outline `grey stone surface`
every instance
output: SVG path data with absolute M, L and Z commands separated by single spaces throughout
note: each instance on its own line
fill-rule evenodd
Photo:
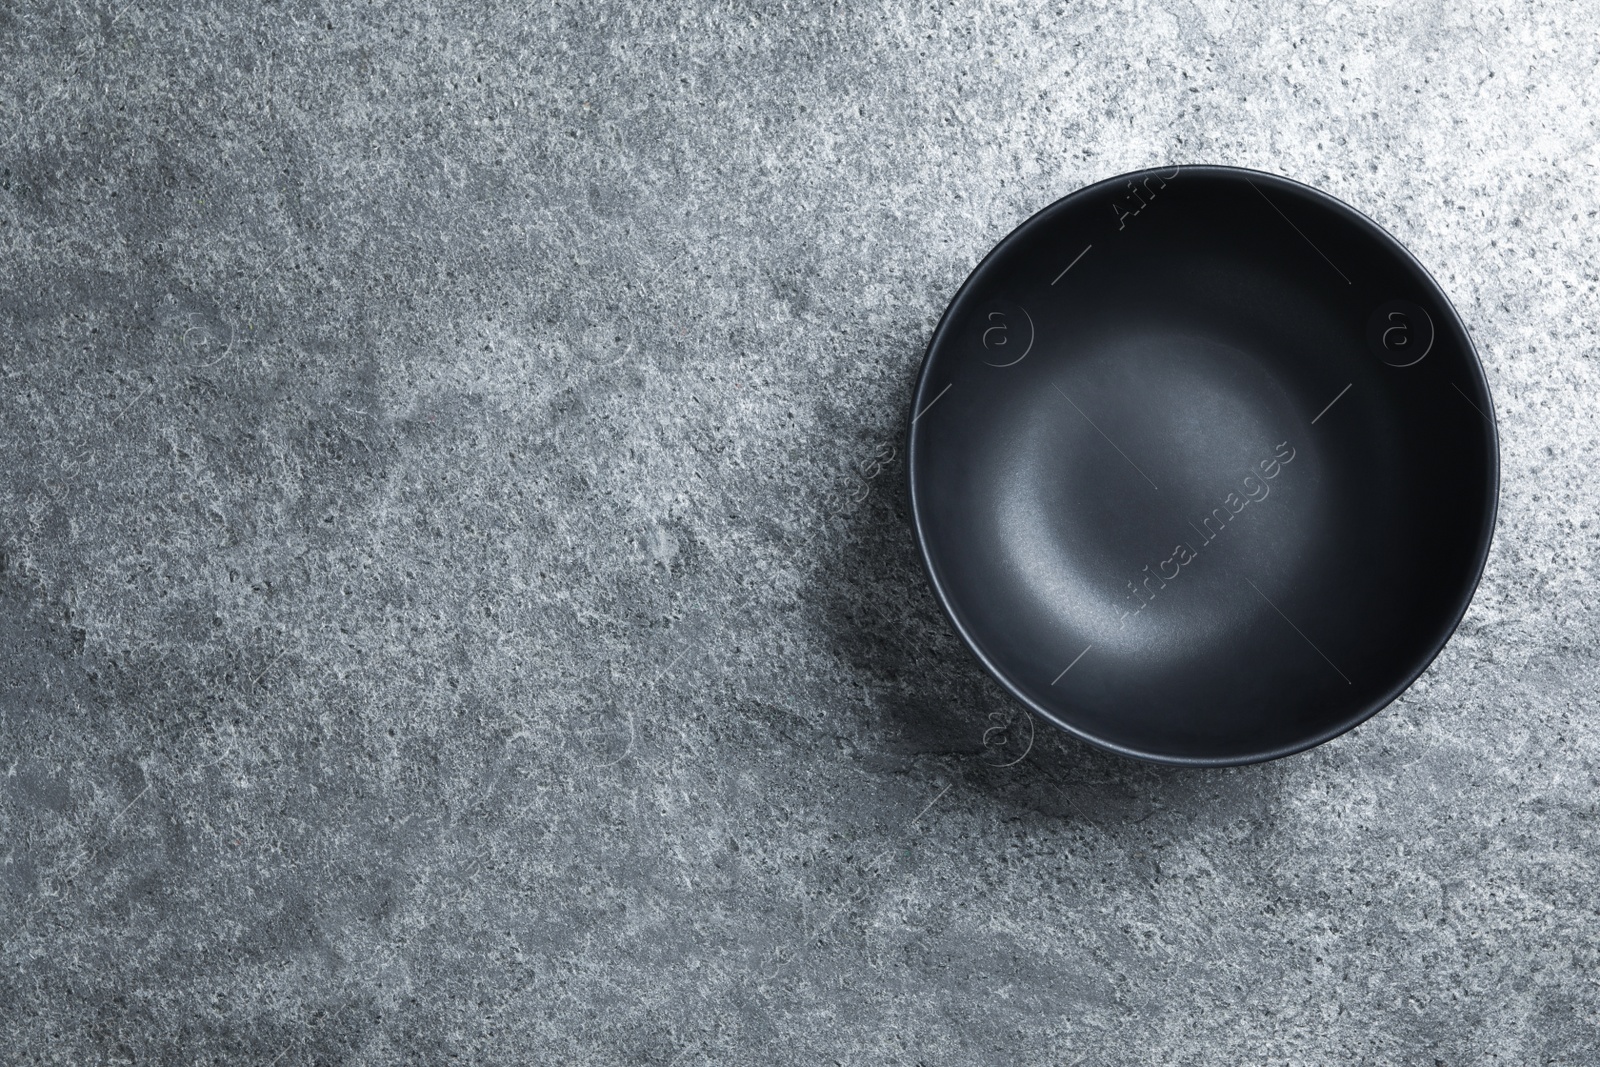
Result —
M 1179 1064 L 1594 1064 L 1600 1056 L 1597 583 L 1597 27 L 1579 5 L 1193 3 L 557 4 L 155 5 L 117 1 L 0 8 L 0 1061 L 16 1063 Z M 1433 269 L 1476 335 L 1499 409 L 1505 478 L 1498 537 L 1479 596 L 1449 648 L 1405 698 L 1351 736 L 1256 769 L 1198 773 L 1137 766 L 1044 733 L 1016 766 L 998 768 L 982 737 L 1013 708 L 951 636 L 922 580 L 906 523 L 898 437 L 923 344 L 950 293 L 996 239 L 1059 194 L 1122 171 L 1171 161 L 1252 165 L 1316 184 L 1380 220 Z

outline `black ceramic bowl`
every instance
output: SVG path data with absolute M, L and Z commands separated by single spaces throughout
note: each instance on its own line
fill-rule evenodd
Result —
M 1227 167 L 1180 167 L 1125 175 L 1076 192 L 1035 215 L 999 244 L 964 283 L 933 334 L 910 410 L 908 469 L 915 530 L 932 585 L 958 632 L 989 671 L 1033 711 L 1083 740 L 1129 756 L 1172 764 L 1223 765 L 1262 761 L 1306 749 L 1348 730 L 1394 700 L 1432 661 L 1463 616 L 1484 566 L 1498 503 L 1498 447 L 1490 395 L 1466 329 L 1437 284 L 1406 250 L 1372 221 L 1328 195 L 1279 177 Z

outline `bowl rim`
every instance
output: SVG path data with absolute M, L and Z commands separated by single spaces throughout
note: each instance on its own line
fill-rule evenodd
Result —
M 1214 164 L 1168 164 L 1118 174 L 1076 189 L 1038 210 L 1017 225 L 976 264 L 947 303 L 924 351 L 905 418 L 906 477 L 912 529 L 924 573 L 949 624 L 987 673 L 1027 709 L 1068 734 L 1099 749 L 1144 762 L 1179 767 L 1227 767 L 1263 763 L 1307 751 L 1355 729 L 1395 701 L 1425 673 L 1459 628 L 1482 580 L 1497 528 L 1500 487 L 1500 440 L 1492 393 L 1471 331 L 1432 273 L 1396 238 L 1368 215 L 1322 190 L 1284 176 L 1248 168 Z M 1372 235 L 1415 270 L 1439 308 L 1461 330 L 1471 369 L 1489 405 L 1487 416 L 1491 463 L 1482 501 L 1483 516 L 1470 573 L 1424 654 L 1395 683 L 1377 697 L 1357 706 L 1331 727 L 1290 744 L 1270 749 L 1217 757 L 1183 757 L 1121 745 L 1078 727 L 1025 694 L 981 649 L 957 615 L 933 565 L 917 490 L 919 460 L 915 423 L 923 404 L 934 354 L 951 330 L 951 315 L 989 265 L 1029 233 L 1075 205 L 1124 182 L 1155 172 L 1167 173 L 1175 167 L 1184 172 L 1200 172 L 1244 181 L 1259 180 L 1303 194 Z

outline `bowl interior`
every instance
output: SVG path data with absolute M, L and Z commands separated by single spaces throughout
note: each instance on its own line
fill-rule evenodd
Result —
M 1036 215 L 998 246 L 964 285 L 935 333 L 915 396 L 908 451 L 914 521 L 932 582 L 958 630 L 993 674 L 1037 712 L 1085 739 L 1130 755 L 1171 763 L 1245 763 L 1297 751 L 1348 729 L 1392 700 L 1425 668 L 1460 620 L 1481 572 L 1494 522 L 1498 449 L 1486 383 L 1464 327 L 1439 288 L 1410 255 L 1370 220 L 1331 198 L 1281 178 L 1228 168 L 1183 167 L 1126 176 L 1082 190 Z

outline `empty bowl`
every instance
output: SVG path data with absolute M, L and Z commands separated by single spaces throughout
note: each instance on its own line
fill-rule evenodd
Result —
M 1430 275 L 1394 238 L 1352 207 L 1284 177 L 1220 166 L 1178 166 L 1124 175 L 1072 193 L 1027 220 L 987 255 L 954 297 L 931 339 L 911 404 L 907 467 L 915 532 L 932 586 L 957 632 L 987 670 L 1034 713 L 1083 740 L 1128 756 L 1175 765 L 1230 765 L 1267 760 L 1309 748 L 1354 727 L 1395 699 L 1433 660 L 1463 616 L 1483 569 L 1496 517 L 1498 440 L 1486 379 L 1463 323 Z

